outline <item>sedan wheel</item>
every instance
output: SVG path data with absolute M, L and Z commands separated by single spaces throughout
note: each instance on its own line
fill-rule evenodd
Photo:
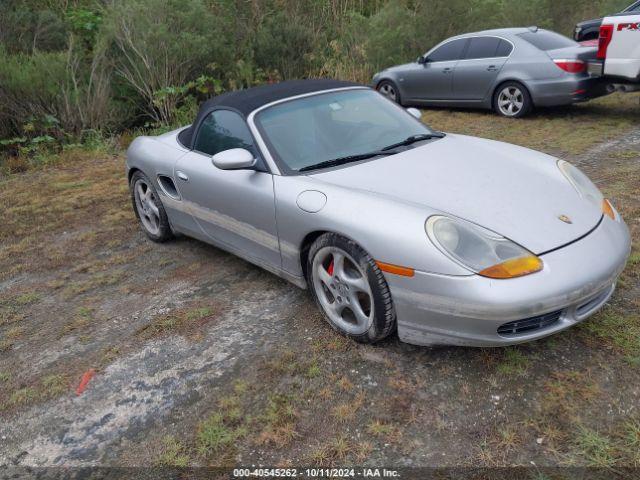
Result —
M 378 86 L 378 91 L 385 96 L 396 103 L 400 103 L 400 99 L 399 94 L 394 84 L 388 81 L 382 81 Z
M 307 268 L 307 276 L 314 298 L 330 324 L 340 332 L 360 342 L 373 343 L 387 336 L 395 328 L 395 312 L 388 287 L 384 276 L 373 259 L 354 242 L 335 234 L 323 234 L 310 246 Z
M 521 111 L 524 105 L 524 100 L 523 93 L 516 87 L 507 87 L 501 91 L 498 100 L 498 105 L 502 114 L 506 116 L 515 116 Z
M 502 86 L 496 93 L 494 100 L 494 107 L 497 112 L 506 117 L 517 118 L 524 116 L 532 109 L 532 102 L 529 94 L 526 88 L 515 82 L 511 82 Z

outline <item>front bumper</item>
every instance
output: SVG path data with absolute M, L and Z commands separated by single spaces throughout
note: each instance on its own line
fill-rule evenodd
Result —
M 495 280 L 476 275 L 462 276 L 449 276 L 417 271 L 413 278 L 388 275 L 388 280 L 397 315 L 399 338 L 404 342 L 420 345 L 502 346 L 526 342 L 544 337 L 565 329 L 582 321 L 597 311 L 609 298 L 613 292 L 616 280 L 623 269 L 630 251 L 631 241 L 628 229 L 620 217 L 615 221 L 605 216 L 595 230 L 585 237 L 565 247 L 541 256 L 544 262 L 544 270 L 528 276 L 506 280 Z M 552 313 L 558 313 L 557 320 L 548 325 L 521 333 L 499 334 L 498 329 L 507 323 Z
M 595 76 L 587 76 L 565 75 L 555 79 L 535 80 L 527 82 L 527 86 L 529 89 L 535 106 L 549 107 L 554 106 L 568 105 L 574 103 L 582 102 L 608 94 L 607 83 L 603 78 Z

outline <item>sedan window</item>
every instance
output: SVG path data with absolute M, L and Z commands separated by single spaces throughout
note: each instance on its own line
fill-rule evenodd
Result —
M 428 55 L 428 61 L 433 62 L 454 61 L 462 58 L 465 47 L 467 43 L 468 39 L 458 39 L 446 43 L 438 48 Z
M 496 53 L 500 45 L 501 39 L 496 37 L 475 37 L 470 40 L 469 46 L 465 55 L 465 59 L 472 59 L 493 58 L 498 56 Z
M 249 150 L 255 154 L 253 146 L 253 139 L 244 119 L 238 114 L 232 111 L 226 110 L 216 110 L 207 116 L 199 128 L 194 146 L 194 149 L 202 153 L 213 155 L 222 151 L 234 148 L 243 148 Z
M 578 46 L 578 43 L 560 34 L 554 32 L 539 30 L 536 32 L 528 32 L 517 35 L 540 50 L 546 51 L 563 48 Z
M 496 52 L 496 57 L 508 57 L 511 53 L 513 49 L 513 47 L 511 43 L 505 40 L 501 39 Z

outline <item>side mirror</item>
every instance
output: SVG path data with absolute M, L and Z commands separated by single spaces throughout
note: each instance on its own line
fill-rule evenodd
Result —
M 246 149 L 238 148 L 232 148 L 234 149 L 225 150 L 213 155 L 212 162 L 216 167 L 222 170 L 227 170 L 250 169 L 256 164 L 256 160 L 253 154 Z
M 429 62 L 429 58 L 423 55 L 419 57 L 418 56 L 417 63 L 421 64 L 425 64 Z
M 407 108 L 406 110 L 410 115 L 419 120 L 421 120 L 422 115 L 421 111 L 416 108 L 410 107 L 412 108 Z

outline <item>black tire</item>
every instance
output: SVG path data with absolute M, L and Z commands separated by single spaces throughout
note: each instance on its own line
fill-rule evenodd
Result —
M 160 243 L 168 241 L 174 237 L 166 212 L 155 187 L 146 175 L 140 171 L 135 171 L 131 178 L 130 185 L 130 194 L 133 209 L 143 231 L 152 241 Z M 150 231 L 145 225 L 141 217 L 136 200 L 135 187 L 139 181 L 143 182 L 151 191 L 151 200 L 158 210 L 159 217 L 157 233 Z
M 510 82 L 505 82 L 498 86 L 494 92 L 493 99 L 493 109 L 497 114 L 506 118 L 521 118 L 529 114 L 534 108 L 533 102 L 530 94 L 527 88 L 522 83 L 514 81 L 508 81 Z M 498 104 L 501 93 L 509 88 L 514 88 L 519 90 L 522 94 L 523 103 L 522 108 L 518 110 L 516 114 L 509 115 L 504 112 L 503 111 Z
M 396 328 L 396 316 L 390 291 L 383 274 L 372 257 L 357 244 L 349 239 L 333 233 L 326 233 L 317 238 L 309 250 L 306 268 L 307 281 L 313 297 L 326 320 L 339 333 L 361 343 L 371 344 L 379 341 L 390 335 Z M 336 247 L 347 253 L 351 258 L 357 262 L 358 266 L 366 276 L 373 299 L 373 318 L 368 329 L 364 333 L 357 335 L 345 331 L 330 318 L 325 311 L 317 295 L 312 272 L 314 260 L 319 251 L 326 247 Z
M 377 91 L 386 97 L 402 106 L 402 100 L 400 92 L 397 86 L 393 81 L 389 80 L 383 80 L 379 82 L 376 88 Z M 393 95 L 388 94 L 389 91 L 393 91 Z

